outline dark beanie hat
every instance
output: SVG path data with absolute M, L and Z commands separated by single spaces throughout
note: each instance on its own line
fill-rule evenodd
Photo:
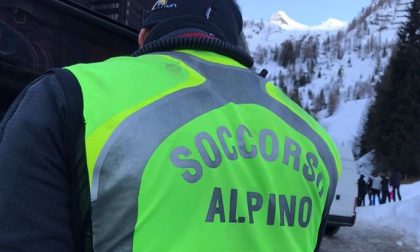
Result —
M 152 28 L 157 25 L 164 23 L 174 29 L 189 28 L 199 28 L 214 34 L 214 35 L 220 39 L 226 40 L 230 43 L 236 45 L 238 44 L 238 39 L 242 30 L 243 21 L 242 16 L 234 0 L 167 0 L 165 4 L 161 4 L 159 0 L 154 5 L 149 12 L 145 13 L 143 19 L 142 27 L 147 28 Z

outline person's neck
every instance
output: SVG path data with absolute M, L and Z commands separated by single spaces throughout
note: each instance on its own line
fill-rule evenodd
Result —
M 252 67 L 253 63 L 253 59 L 243 48 L 228 42 L 224 35 L 217 32 L 213 33 L 208 31 L 204 28 L 186 28 L 171 26 L 173 27 L 160 25 L 159 29 L 153 28 L 145 40 L 144 46 L 134 53 L 133 56 L 138 56 L 150 53 L 165 51 L 181 50 L 185 49 L 202 50 L 210 51 L 227 56 L 237 61 L 247 67 Z
M 215 39 L 219 39 L 213 34 L 199 29 L 193 28 L 189 28 L 191 29 L 180 29 L 173 32 L 171 32 L 157 39 L 164 39 L 173 37 L 178 38 L 200 38 Z

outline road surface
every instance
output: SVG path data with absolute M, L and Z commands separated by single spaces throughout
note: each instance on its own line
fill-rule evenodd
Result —
M 320 252 L 370 252 L 374 251 L 387 252 L 420 252 L 420 244 L 418 244 L 414 241 L 410 241 L 402 234 L 398 234 L 393 231 L 388 229 L 370 226 L 364 226 L 358 222 L 352 227 L 342 227 L 334 237 L 324 237 L 321 246 Z

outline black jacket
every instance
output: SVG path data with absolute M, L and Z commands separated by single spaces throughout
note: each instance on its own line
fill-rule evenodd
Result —
M 90 228 L 89 217 L 89 207 L 90 201 L 84 153 L 84 127 L 82 117 L 82 97 L 79 85 L 74 85 L 70 72 L 61 69 L 57 74 L 51 73 L 42 77 L 26 88 L 12 105 L 0 125 L 0 251 L 82 251 L 85 245 L 84 238 L 84 231 L 89 232 Z M 69 78 L 69 81 L 59 81 L 59 78 Z
M 389 179 L 387 177 L 383 177 L 381 182 L 382 188 L 382 192 L 389 192 Z
M 365 181 L 361 176 L 358 181 L 358 190 L 359 194 L 366 194 L 367 190 L 367 186 Z
M 390 180 L 391 186 L 395 187 L 399 187 L 401 183 L 401 173 L 397 171 L 395 172 L 393 172 L 391 176 L 391 182 Z

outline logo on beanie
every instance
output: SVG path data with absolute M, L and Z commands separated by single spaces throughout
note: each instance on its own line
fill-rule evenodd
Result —
M 169 1 L 165 0 L 167 1 L 158 0 L 155 4 L 152 9 L 153 12 L 153 10 L 166 9 L 177 8 L 177 3 L 169 3 Z

